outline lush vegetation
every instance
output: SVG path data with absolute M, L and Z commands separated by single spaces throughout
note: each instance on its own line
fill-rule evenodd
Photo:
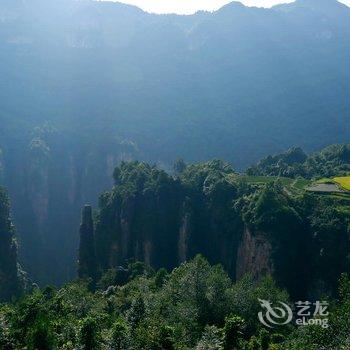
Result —
M 114 187 L 101 195 L 98 209 L 94 211 L 88 204 L 83 208 L 80 230 L 80 244 L 78 258 L 78 272 L 80 279 L 61 288 L 47 287 L 40 290 L 36 285 L 31 285 L 32 292 L 18 275 L 19 271 L 15 255 L 0 266 L 1 275 L 15 280 L 17 285 L 7 285 L 1 300 L 13 298 L 12 302 L 0 305 L 0 348 L 6 350 L 71 350 L 75 349 L 162 350 L 338 350 L 347 349 L 350 329 L 346 318 L 350 308 L 350 267 L 349 260 L 350 198 L 347 194 L 335 195 L 319 195 L 303 190 L 311 181 L 301 178 L 270 176 L 240 175 L 227 163 L 218 160 L 190 165 L 178 159 L 171 174 L 143 162 L 122 162 L 114 171 Z M 330 304 L 329 329 L 318 326 L 297 327 L 293 324 L 266 330 L 256 317 L 261 308 L 258 299 L 290 303 L 299 300 L 327 300 Z M 9 219 L 9 201 L 2 190 L 2 207 L 3 237 L 7 243 L 1 245 L 14 253 L 13 228 Z M 251 253 L 258 258 L 249 260 Z
M 248 175 L 271 176 L 279 176 L 293 178 L 298 178 L 298 177 L 310 179 L 317 178 L 328 178 L 337 176 L 339 177 L 350 173 L 350 144 L 345 144 L 343 145 L 333 145 L 326 148 L 319 152 L 317 152 L 308 156 L 299 148 L 293 148 L 284 153 L 273 156 L 269 156 L 263 159 L 255 166 L 250 167 L 247 171 Z
M 191 261 L 182 265 L 169 273 L 163 269 L 156 272 L 139 263 L 129 265 L 123 282 L 116 280 L 120 271 L 110 270 L 102 277 L 95 292 L 91 292 L 89 281 L 80 280 L 72 283 L 58 290 L 52 287 L 47 287 L 42 290 L 37 290 L 14 303 L 0 306 L 0 348 L 6 350 L 71 350 L 75 349 L 94 350 L 241 350 L 320 350 L 340 350 L 348 347 L 350 329 L 347 320 L 350 304 L 350 282 L 346 274 L 341 277 L 339 299 L 330 305 L 330 327 L 326 329 L 316 326 L 307 326 L 298 329 L 292 325 L 267 330 L 258 322 L 257 314 L 261 310 L 258 299 L 265 299 L 274 303 L 281 302 L 289 303 L 288 294 L 278 288 L 271 278 L 266 278 L 256 283 L 248 276 L 234 284 L 221 266 L 211 266 L 202 256 L 197 256 Z
M 102 194 L 99 206 L 93 218 L 89 217 L 88 221 L 94 220 L 94 235 L 91 234 L 91 224 L 82 223 L 82 227 L 90 227 L 89 231 L 81 230 L 80 270 L 85 272 L 80 277 L 91 277 L 95 282 L 107 270 L 121 266 L 131 259 L 142 261 L 153 267 L 171 269 L 200 253 L 207 257 L 211 264 L 221 263 L 232 279 L 241 278 L 242 271 L 249 272 L 257 266 L 257 276 L 272 273 L 279 286 L 287 289 L 293 298 L 300 298 L 312 294 L 336 294 L 338 276 L 343 272 L 350 272 L 348 253 L 350 248 L 349 231 L 349 196 L 323 195 L 312 194 L 302 189 L 309 181 L 300 179 L 257 177 L 255 182 L 252 176 L 240 176 L 227 163 L 216 161 L 187 166 L 182 160 L 175 164 L 176 175 L 170 175 L 154 166 L 137 162 L 123 162 L 114 172 L 115 185 L 111 191 Z M 262 252 L 262 261 L 247 263 L 245 259 L 249 254 L 259 254 L 259 248 L 253 253 L 257 238 L 271 246 L 271 251 Z M 249 245 L 248 235 L 252 236 L 253 247 Z M 274 266 L 270 271 L 263 271 L 269 266 Z

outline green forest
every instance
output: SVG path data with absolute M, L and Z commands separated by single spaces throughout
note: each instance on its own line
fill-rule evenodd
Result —
M 262 327 L 257 318 L 259 310 L 258 298 L 268 298 L 272 301 L 290 301 L 288 293 L 278 288 L 273 279 L 268 277 L 256 282 L 248 275 L 235 284 L 220 265 L 210 265 L 204 257 L 199 256 L 168 273 L 165 269 L 153 270 L 140 263 L 133 263 L 128 266 L 127 275 L 119 276 L 119 271 L 113 269 L 106 272 L 92 292 L 90 280 L 71 283 L 58 290 L 52 287 L 47 287 L 41 290 L 37 289 L 15 303 L 4 305 L 0 308 L 0 320 L 1 324 L 0 343 L 1 349 L 46 349 L 81 349 L 154 350 L 192 349 L 201 350 L 307 350 L 340 350 L 349 348 L 349 331 L 348 314 L 350 310 L 350 281 L 348 276 L 342 275 L 339 281 L 338 298 L 331 301 L 329 329 L 316 326 L 298 328 L 291 326 L 268 330 Z
M 333 145 L 318 153 L 307 155 L 300 149 L 292 149 L 280 155 L 265 158 L 245 173 L 236 172 L 229 163 L 218 160 L 189 165 L 179 158 L 169 173 L 154 165 L 136 161 L 122 163 L 114 169 L 114 187 L 100 195 L 97 208 L 84 205 L 81 216 L 79 250 L 76 257 L 78 278 L 62 287 L 38 286 L 18 263 L 15 230 L 11 221 L 9 201 L 5 190 L 1 190 L 1 223 L 0 296 L 4 302 L 0 309 L 0 349 L 108 349 L 163 350 L 174 349 L 241 350 L 245 349 L 268 350 L 283 349 L 338 350 L 347 348 L 350 330 L 347 320 L 350 304 L 350 237 L 350 194 L 345 190 L 317 193 L 312 186 L 321 179 L 338 175 L 346 176 L 350 165 L 349 158 L 350 145 Z M 301 327 L 292 322 L 286 326 L 266 327 L 258 320 L 261 300 L 292 305 L 301 300 L 326 301 L 329 306 L 328 328 L 318 324 Z

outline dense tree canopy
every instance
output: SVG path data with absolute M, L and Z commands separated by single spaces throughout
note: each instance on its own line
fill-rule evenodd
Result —
M 298 177 L 311 178 L 319 178 L 346 175 L 350 173 L 350 144 L 343 144 L 341 145 L 332 145 L 319 152 L 317 152 L 308 156 L 299 148 L 292 148 L 284 153 L 273 156 L 269 156 L 263 159 L 255 166 L 250 167 L 247 171 L 248 174 L 253 175 L 265 175 L 282 176 L 294 178 Z
M 42 290 L 37 289 L 17 302 L 0 307 L 0 349 L 13 350 L 25 348 L 33 350 L 71 350 L 75 349 L 104 350 L 282 350 L 311 349 L 340 350 L 348 347 L 349 324 L 346 319 L 350 301 L 350 283 L 347 275 L 343 274 L 340 281 L 339 302 L 330 305 L 329 328 L 319 326 L 297 327 L 292 325 L 266 330 L 256 316 L 261 309 L 259 299 L 269 300 L 273 303 L 283 302 L 290 304 L 288 294 L 277 287 L 275 282 L 269 277 L 255 283 L 249 275 L 237 283 L 233 283 L 221 266 L 212 266 L 200 255 L 170 272 L 163 274 L 162 283 L 158 283 L 159 273 L 149 270 L 130 278 L 128 282 L 91 292 L 89 286 L 89 281 L 79 280 L 58 290 L 48 287 Z

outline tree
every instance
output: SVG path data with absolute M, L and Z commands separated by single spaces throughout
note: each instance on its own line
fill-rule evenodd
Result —
M 248 350 L 261 350 L 260 344 L 256 336 L 252 336 L 248 344 Z
M 173 166 L 174 171 L 176 175 L 182 174 L 184 170 L 185 170 L 187 166 L 183 159 L 181 158 L 180 158 L 176 160 Z
M 82 349 L 83 350 L 94 350 L 98 348 L 98 347 L 97 326 L 96 321 L 90 317 L 88 317 L 82 321 L 82 323 L 80 331 L 80 342 Z
M 167 270 L 163 268 L 162 268 L 157 271 L 157 272 L 154 279 L 155 285 L 159 290 L 164 284 L 169 276 Z
M 201 339 L 198 344 L 196 348 L 196 350 L 223 350 L 223 338 L 222 331 L 215 326 L 207 326 L 204 331 Z
M 126 349 L 128 345 L 128 331 L 127 327 L 125 323 L 122 319 L 118 319 L 113 325 L 112 327 L 111 338 L 111 349 L 116 350 L 126 350 Z
M 232 316 L 234 317 L 230 317 L 226 318 L 224 329 L 224 349 L 227 350 L 234 350 L 238 347 L 240 339 L 242 339 L 245 326 L 245 322 L 242 318 L 237 316 Z
M 29 333 L 28 338 L 28 342 L 27 342 L 29 350 L 50 350 L 54 349 L 54 341 L 50 325 L 48 321 L 42 317 L 38 319 Z
M 263 329 L 260 331 L 259 338 L 260 338 L 261 350 L 268 350 L 270 341 L 270 336 L 269 332 L 265 329 Z
M 174 334 L 174 330 L 172 327 L 166 326 L 162 326 L 160 330 L 159 339 L 159 343 L 162 350 L 173 350 L 175 349 Z
M 128 310 L 127 317 L 128 321 L 131 326 L 132 329 L 134 330 L 141 321 L 143 319 L 145 312 L 145 304 L 143 299 L 139 294 L 132 302 L 131 308 Z

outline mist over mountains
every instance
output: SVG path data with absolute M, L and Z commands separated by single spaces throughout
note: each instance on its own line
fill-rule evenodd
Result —
M 200 12 L 191 16 L 163 15 L 148 14 L 135 7 L 118 3 L 64 0 L 2 0 L 0 6 L 0 137 L 2 181 L 9 189 L 23 248 L 33 245 L 24 258 L 32 268 L 28 271 L 45 282 L 63 282 L 73 274 L 77 242 L 78 214 L 82 203 L 95 201 L 97 194 L 110 185 L 113 167 L 122 159 L 138 159 L 158 163 L 167 169 L 178 156 L 191 163 L 219 157 L 230 161 L 236 169 L 244 169 L 265 155 L 282 151 L 292 146 L 300 146 L 310 153 L 329 144 L 348 142 L 350 129 L 350 8 L 334 0 L 301 0 L 269 9 L 249 8 L 235 1 L 214 13 Z M 51 257 L 57 273 L 44 278 L 44 269 L 52 270 L 41 253 Z M 56 266 L 61 259 L 68 263 L 63 266 Z
M 193 16 L 153 15 L 145 13 L 134 7 L 116 3 L 84 1 L 18 1 L 4 1 L 0 7 L 1 29 L 1 83 L 2 118 L 15 119 L 26 126 L 50 121 L 55 127 L 68 128 L 93 127 L 105 127 L 114 129 L 114 133 L 136 142 L 144 158 L 167 163 L 177 157 L 185 155 L 190 162 L 216 157 L 223 157 L 232 161 L 236 167 L 245 167 L 265 155 L 297 144 L 309 150 L 314 150 L 334 142 L 346 141 L 348 133 L 347 123 L 349 108 L 349 55 L 350 9 L 334 0 L 302 0 L 268 9 L 248 8 L 235 1 L 212 14 L 201 12 Z

